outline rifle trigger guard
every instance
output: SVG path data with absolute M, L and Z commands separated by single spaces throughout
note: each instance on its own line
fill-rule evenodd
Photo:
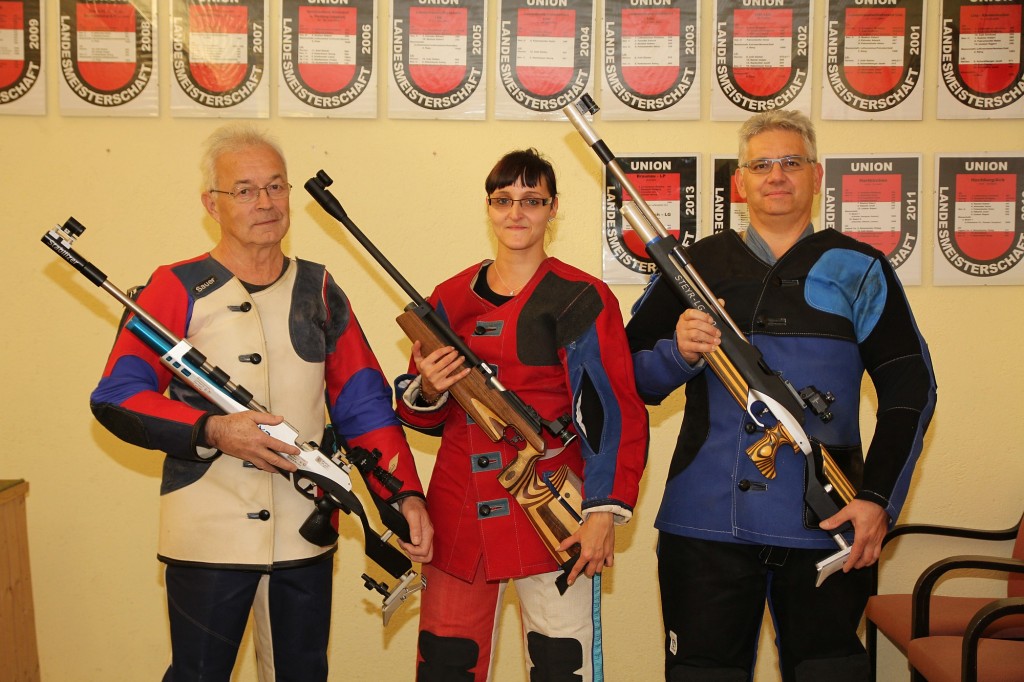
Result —
M 762 429 L 766 428 L 764 424 L 758 419 L 753 410 L 753 406 L 757 401 L 748 393 L 746 409 L 747 413 L 758 428 Z
M 295 489 L 309 499 L 315 499 L 317 486 L 310 478 L 300 475 L 302 472 L 296 472 L 292 474 L 293 480 L 293 485 Z

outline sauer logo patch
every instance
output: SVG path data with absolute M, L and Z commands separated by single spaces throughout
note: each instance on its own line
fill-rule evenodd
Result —
M 193 286 L 193 292 L 196 296 L 200 296 L 206 291 L 217 284 L 217 279 L 215 275 L 212 275 L 202 282 Z

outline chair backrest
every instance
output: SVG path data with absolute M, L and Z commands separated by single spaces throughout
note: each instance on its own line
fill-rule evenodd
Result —
M 1024 574 L 1018 573 L 1010 573 L 1007 588 L 1008 597 L 1024 597 Z M 1017 534 L 1015 543 L 1012 554 L 1014 558 L 1024 560 L 1024 516 L 1018 524 Z

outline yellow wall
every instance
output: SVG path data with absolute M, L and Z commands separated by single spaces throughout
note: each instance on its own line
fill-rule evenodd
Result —
M 41 666 L 45 680 L 156 680 L 169 660 L 161 565 L 154 559 L 160 456 L 121 443 L 93 422 L 86 401 L 99 376 L 121 309 L 38 242 L 45 230 L 73 215 L 90 229 L 78 245 L 122 289 L 144 281 L 155 265 L 195 255 L 211 246 L 217 232 L 199 205 L 197 164 L 201 141 L 220 121 L 170 118 L 166 39 L 161 46 L 162 115 L 155 119 L 66 118 L 57 114 L 56 47 L 51 15 L 48 50 L 48 116 L 0 118 L 5 250 L 0 274 L 7 301 L 2 372 L 4 414 L 0 477 L 29 479 L 30 543 Z M 310 200 L 300 186 L 316 169 L 327 169 L 349 214 L 421 291 L 491 251 L 485 223 L 482 180 L 496 158 L 513 147 L 535 146 L 551 157 L 560 176 L 561 210 L 552 254 L 593 273 L 600 273 L 600 165 L 568 123 L 399 121 L 351 121 L 272 118 L 265 122 L 287 150 L 292 183 L 293 229 L 285 247 L 291 253 L 326 262 L 348 293 L 387 374 L 404 370 L 409 347 L 393 320 L 408 300 L 371 259 Z M 933 163 L 936 152 L 1022 151 L 1024 128 L 1020 121 L 939 121 L 934 116 L 939 2 L 932 0 L 927 27 L 923 122 L 818 122 L 821 153 L 922 152 L 924 285 L 907 288 L 921 328 L 930 344 L 940 386 L 938 407 L 902 520 L 991 527 L 1008 527 L 1021 514 L 1018 394 L 1024 382 L 1019 345 L 1022 334 L 1020 287 L 932 287 Z M 634 522 L 619 533 L 617 564 L 605 579 L 606 670 L 609 680 L 654 680 L 660 675 L 661 634 L 652 525 L 680 417 L 681 397 L 653 411 L 651 458 Z M 358 576 L 367 569 L 354 523 L 345 525 L 349 536 L 337 561 L 331 665 L 347 679 L 412 680 L 418 596 L 382 631 L 374 597 L 363 590 Z M 617 153 L 702 152 L 702 178 L 709 183 L 710 155 L 735 153 L 735 123 L 709 121 L 712 1 L 702 0 L 703 113 L 700 122 L 600 122 L 597 129 Z M 498 680 L 524 680 L 514 609 L 506 605 L 497 664 Z M 931 554 L 918 559 L 902 549 L 882 588 L 910 588 L 916 567 L 953 545 L 923 542 Z M 902 679 L 905 661 L 885 644 L 881 679 Z M 433 440 L 412 435 L 422 473 L 429 476 Z M 814 57 L 820 59 L 825 1 L 815 0 Z M 758 680 L 775 680 L 770 640 L 766 634 Z M 251 644 L 245 646 L 236 679 L 254 679 Z M 641 291 L 636 285 L 615 287 L 625 313 Z M 865 390 L 865 417 L 874 411 L 870 391 Z M 379 26 L 387 26 L 387 9 L 382 5 Z M 998 592 L 1000 585 L 987 581 L 980 588 Z

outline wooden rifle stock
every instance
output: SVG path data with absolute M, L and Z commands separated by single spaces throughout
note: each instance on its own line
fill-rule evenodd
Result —
M 578 545 L 567 552 L 558 550 L 560 543 L 575 532 L 581 521 L 582 488 L 580 479 L 565 465 L 543 476 L 536 474 L 536 465 L 546 450 L 545 438 L 502 396 L 502 391 L 491 386 L 482 372 L 475 369 L 449 389 L 452 396 L 493 442 L 505 441 L 518 449 L 518 456 L 499 473 L 499 482 L 521 506 L 547 548 L 562 566 L 578 554 Z M 446 344 L 413 307 L 398 317 L 397 322 L 411 341 L 420 341 L 422 352 L 425 356 Z
M 539 458 L 546 448 L 542 435 L 523 419 L 519 413 L 500 396 L 498 391 L 488 386 L 486 377 L 480 371 L 473 371 L 451 387 L 450 392 L 476 423 L 493 441 L 514 438 L 508 442 L 523 451 L 520 441 L 526 441 Z M 447 345 L 430 327 L 413 308 L 404 312 L 396 321 L 411 341 L 420 341 L 423 355 L 428 355 L 438 349 Z

